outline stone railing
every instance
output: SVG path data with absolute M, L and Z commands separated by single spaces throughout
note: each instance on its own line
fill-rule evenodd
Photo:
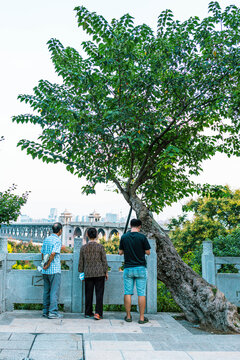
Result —
M 36 270 L 18 270 L 11 268 L 18 260 L 25 260 L 32 261 L 37 267 L 41 262 L 41 254 L 33 253 L 7 253 L 7 238 L 0 238 L 0 312 L 14 310 L 14 304 L 23 303 L 42 303 L 43 291 L 43 279 L 41 274 Z M 78 268 L 79 254 L 82 243 L 82 238 L 75 238 L 74 243 L 74 252 L 71 254 L 61 254 L 61 261 L 65 261 L 69 268 L 68 270 L 62 270 L 60 297 L 59 303 L 64 305 L 65 311 L 74 312 L 83 312 L 85 299 L 84 294 L 84 282 L 81 282 L 78 277 Z M 123 256 L 117 255 L 107 255 L 107 260 L 110 268 L 109 275 L 109 280 L 105 282 L 104 304 L 123 304 L 123 273 L 121 269 L 123 261 Z M 146 311 L 149 313 L 157 313 L 157 264 L 155 246 L 154 240 L 149 240 L 151 247 L 151 255 L 147 257 L 148 280 L 147 287 L 147 299 Z M 133 304 L 137 305 L 137 297 L 136 292 L 132 299 Z
M 223 292 L 228 300 L 233 303 L 237 306 L 240 306 L 240 257 L 215 257 L 213 253 L 212 242 L 210 241 L 203 242 L 202 265 L 202 277 L 206 280 L 211 284 L 216 286 L 219 290 Z M 238 271 L 238 273 L 217 273 L 223 264 L 228 264 L 235 265 L 235 267 Z

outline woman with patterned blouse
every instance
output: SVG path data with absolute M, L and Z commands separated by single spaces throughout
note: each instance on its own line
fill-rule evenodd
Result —
M 89 242 L 81 247 L 80 253 L 78 270 L 80 273 L 84 272 L 85 286 L 85 317 L 93 317 L 97 320 L 101 320 L 103 313 L 103 300 L 105 279 L 108 280 L 108 266 L 106 257 L 106 253 L 104 248 L 101 244 L 97 242 L 97 232 L 96 228 L 88 228 L 87 235 L 89 239 Z M 96 303 L 95 314 L 93 314 L 92 304 L 93 300 L 93 293 L 95 287 L 96 299 Z

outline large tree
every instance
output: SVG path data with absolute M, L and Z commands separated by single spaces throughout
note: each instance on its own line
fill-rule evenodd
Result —
M 227 301 L 223 294 L 205 281 L 181 260 L 168 236 L 152 217 L 152 212 L 160 212 L 164 207 L 188 195 L 201 191 L 201 186 L 192 180 L 192 176 L 201 174 L 203 160 L 209 159 L 218 152 L 239 156 L 240 74 L 240 54 L 239 50 L 240 30 L 240 9 L 232 5 L 222 11 L 218 3 L 212 2 L 209 6 L 210 16 L 202 20 L 197 17 L 193 17 L 183 22 L 174 19 L 171 10 L 163 11 L 158 18 L 157 34 L 147 25 L 134 26 L 133 18 L 128 14 L 118 20 L 114 19 L 109 23 L 105 18 L 89 11 L 83 6 L 75 8 L 78 24 L 93 39 L 82 43 L 84 55 L 70 47 L 64 47 L 59 40 L 51 39 L 48 44 L 55 70 L 61 78 L 61 84 L 53 84 L 45 80 L 40 80 L 32 95 L 20 95 L 19 99 L 29 104 L 35 111 L 34 115 L 30 114 L 16 116 L 12 119 L 17 122 L 38 124 L 43 128 L 38 143 L 22 139 L 18 145 L 34 158 L 38 157 L 47 162 L 62 162 L 70 172 L 85 178 L 88 184 L 82 188 L 85 193 L 95 193 L 95 184 L 111 182 L 133 208 L 143 223 L 143 230 L 148 237 L 156 240 L 158 263 L 158 279 L 165 283 L 176 301 L 184 311 L 188 320 L 211 326 L 217 329 L 240 331 L 240 326 L 236 307 Z

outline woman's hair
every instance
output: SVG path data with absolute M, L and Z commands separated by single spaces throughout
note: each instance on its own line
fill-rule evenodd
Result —
M 90 228 L 87 230 L 87 234 L 89 239 L 93 239 L 97 238 L 97 232 L 96 228 Z

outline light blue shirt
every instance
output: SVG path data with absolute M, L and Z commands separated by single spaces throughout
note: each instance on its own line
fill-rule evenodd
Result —
M 55 253 L 55 256 L 50 265 L 48 269 L 42 271 L 43 274 L 50 274 L 61 273 L 61 264 L 60 260 L 61 242 L 60 238 L 55 234 L 53 234 L 48 237 L 44 239 L 42 248 L 41 249 L 41 253 L 44 255 L 48 254 L 51 255 L 51 253 Z

